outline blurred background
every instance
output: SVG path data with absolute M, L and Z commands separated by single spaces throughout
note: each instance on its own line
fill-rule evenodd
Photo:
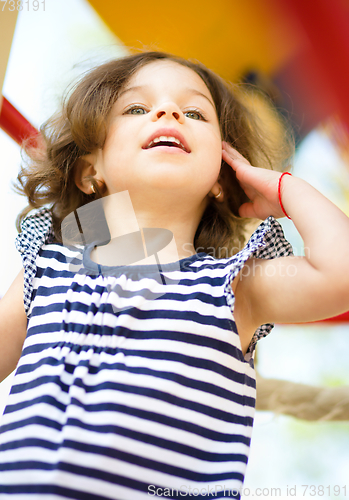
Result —
M 1 183 L 0 188 L 0 298 L 4 294 L 21 268 L 21 260 L 14 247 L 16 216 L 27 203 L 11 188 L 21 163 L 20 141 L 30 128 L 25 119 L 36 129 L 59 107 L 62 95 L 67 86 L 84 72 L 97 64 L 142 49 L 163 50 L 200 61 L 229 81 L 249 85 L 252 105 L 257 107 L 267 126 L 278 131 L 278 117 L 286 117 L 293 130 L 297 146 L 292 173 L 309 182 L 349 215 L 349 167 L 348 158 L 349 94 L 347 90 L 347 77 L 349 72 L 349 4 L 344 0 L 254 0 L 178 1 L 174 3 L 135 0 L 129 3 L 112 0 L 34 0 L 12 3 L 2 0 L 0 7 L 0 25 L 2 36 L 0 52 L 0 82 L 4 98 L 0 116 Z M 349 422 L 308 422 L 288 416 L 257 411 L 250 457 L 245 483 L 245 499 L 257 488 L 265 488 L 262 498 L 285 497 L 303 498 L 307 496 L 343 499 L 349 497 Z M 318 386 L 334 387 L 349 386 L 349 314 L 333 320 L 309 325 L 277 325 L 271 335 L 259 343 L 257 367 L 262 376 Z M 291 221 L 282 218 L 281 223 L 298 256 L 303 254 L 303 243 Z M 0 414 L 2 414 L 11 383 L 12 375 L 0 385 Z M 312 493 L 301 485 L 316 486 Z M 281 494 L 272 493 L 271 488 L 280 488 Z

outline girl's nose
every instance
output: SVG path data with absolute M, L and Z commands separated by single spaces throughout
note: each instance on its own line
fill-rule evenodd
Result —
M 175 103 L 171 102 L 167 102 L 158 107 L 154 112 L 154 121 L 156 121 L 162 118 L 174 119 L 180 123 L 184 123 L 184 115 L 180 108 Z

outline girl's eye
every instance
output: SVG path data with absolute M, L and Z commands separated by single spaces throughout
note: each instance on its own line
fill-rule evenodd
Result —
M 192 110 L 193 111 L 188 111 L 184 113 L 188 118 L 196 120 L 202 120 L 206 121 L 204 117 L 200 112 Z
M 143 108 L 139 106 L 136 106 L 132 107 L 127 110 L 126 110 L 125 114 L 140 115 L 146 114 L 146 110 Z

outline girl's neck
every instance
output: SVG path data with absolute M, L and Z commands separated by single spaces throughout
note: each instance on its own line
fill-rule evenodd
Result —
M 91 253 L 91 259 L 101 265 L 113 266 L 124 265 L 122 255 L 133 256 L 135 261 L 141 263 L 137 256 L 144 255 L 146 259 L 143 263 L 151 263 L 151 255 L 148 255 L 150 248 L 157 248 L 163 264 L 177 261 L 195 254 L 193 242 L 196 230 L 202 215 L 202 210 L 193 218 L 193 211 L 179 210 L 180 203 L 177 210 L 156 207 L 148 205 L 145 209 L 139 210 L 136 203 L 132 203 L 128 190 L 107 196 L 103 200 L 103 207 L 111 238 L 110 242 L 106 245 L 96 247 Z M 149 231 L 150 228 L 156 228 L 161 231 Z M 134 233 L 134 238 L 126 237 Z M 125 247 L 120 250 L 120 245 Z

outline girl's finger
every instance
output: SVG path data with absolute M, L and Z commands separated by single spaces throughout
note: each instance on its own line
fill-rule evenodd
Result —
M 234 157 L 226 151 L 224 149 L 222 152 L 222 156 L 223 160 L 227 163 L 235 170 L 240 166 L 244 164 L 246 164 L 245 163 L 242 158 L 237 157 Z
M 256 215 L 253 205 L 251 202 L 250 202 L 242 204 L 239 208 L 239 215 L 244 218 L 258 218 Z
M 233 169 L 236 174 L 236 176 L 239 181 L 240 182 L 245 180 L 246 176 L 251 168 L 250 164 L 243 160 L 238 158 L 234 159 L 233 160 L 227 152 L 223 151 L 222 154 L 222 159 Z
M 235 170 L 236 170 L 238 166 L 235 162 L 233 158 L 229 155 L 228 154 L 224 149 L 222 152 L 222 157 L 225 162 Z
M 234 148 L 224 141 L 222 143 L 223 149 L 232 159 L 236 160 L 240 160 L 250 165 L 250 164 L 246 158 Z
M 233 157 L 224 150 L 222 150 L 222 157 L 224 161 L 236 171 L 239 169 L 243 170 L 247 168 L 251 168 L 251 166 L 247 160 L 243 157 L 241 155 Z

